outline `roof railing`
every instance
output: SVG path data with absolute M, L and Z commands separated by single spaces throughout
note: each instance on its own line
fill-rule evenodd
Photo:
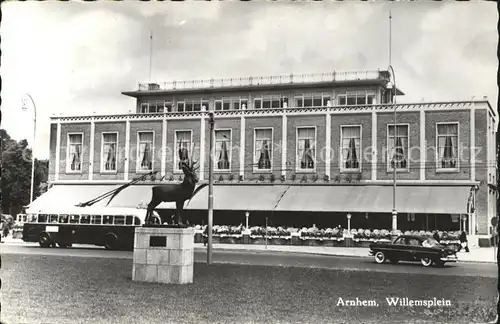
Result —
M 270 76 L 252 77 L 254 76 L 232 78 L 228 78 L 201 80 L 173 81 L 158 83 L 139 83 L 138 91 L 157 91 L 180 90 L 188 90 L 218 88 L 224 88 L 248 86 L 265 86 L 274 85 L 297 84 L 317 83 L 342 81 L 371 80 L 388 79 L 388 71 L 368 70 L 366 71 L 338 72 L 317 73 L 307 74 Z

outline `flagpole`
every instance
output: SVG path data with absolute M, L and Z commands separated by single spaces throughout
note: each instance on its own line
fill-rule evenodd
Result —
M 151 30 L 150 33 L 150 54 L 149 71 L 149 79 L 150 83 L 152 81 L 151 77 L 152 69 L 152 44 L 153 34 Z

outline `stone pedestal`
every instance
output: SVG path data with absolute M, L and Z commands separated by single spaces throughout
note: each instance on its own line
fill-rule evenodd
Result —
M 194 242 L 195 229 L 179 228 L 172 228 L 157 226 L 155 227 L 136 227 L 135 231 L 132 280 L 137 281 L 141 281 L 163 283 L 184 284 L 193 282 Z

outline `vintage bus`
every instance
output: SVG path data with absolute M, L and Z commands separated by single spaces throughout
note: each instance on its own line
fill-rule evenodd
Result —
M 135 227 L 143 225 L 146 214 L 146 209 L 133 208 L 81 207 L 74 207 L 63 211 L 57 210 L 41 210 L 35 213 L 27 213 L 27 219 L 23 226 L 23 241 L 28 242 L 38 242 L 40 246 L 45 248 L 58 246 L 62 248 L 70 247 L 74 244 L 88 244 L 100 246 L 113 250 L 133 249 Z M 155 211 L 153 217 L 156 223 L 161 222 L 161 219 Z

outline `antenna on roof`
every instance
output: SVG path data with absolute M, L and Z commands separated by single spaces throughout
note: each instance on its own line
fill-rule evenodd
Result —
M 152 63 L 152 46 L 153 34 L 151 30 L 150 32 L 150 54 L 149 71 L 149 80 L 151 83 L 151 79 Z
M 390 10 L 389 12 L 389 66 L 391 66 L 392 60 L 392 15 Z

